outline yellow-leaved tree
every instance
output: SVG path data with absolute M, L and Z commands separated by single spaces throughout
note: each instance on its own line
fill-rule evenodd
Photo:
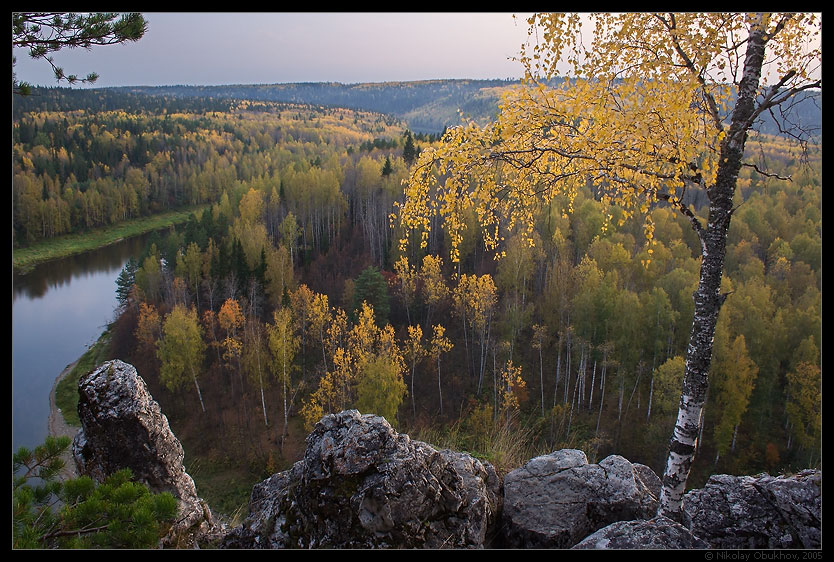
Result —
M 383 329 L 377 326 L 373 307 L 363 301 L 356 322 L 348 328 L 347 316 L 341 309 L 335 310 L 326 335 L 327 344 L 333 350 L 330 362 L 332 369 L 325 372 L 320 379 L 316 388 L 300 410 L 308 430 L 325 414 L 355 407 L 366 413 L 374 413 L 384 416 L 393 425 L 399 407 L 408 391 L 402 378 L 406 369 L 405 358 L 395 338 L 393 329 L 389 323 Z
M 816 14 L 668 13 L 606 13 L 602 14 L 538 14 L 528 18 L 530 43 L 522 48 L 520 60 L 525 69 L 525 81 L 504 97 L 497 120 L 483 128 L 471 123 L 449 130 L 438 148 L 422 150 L 396 214 L 403 232 L 403 247 L 416 231 L 425 246 L 433 218 L 438 214 L 451 242 L 451 260 L 457 261 L 468 214 L 476 212 L 487 248 L 502 256 L 504 235 L 517 231 L 531 244 L 534 222 L 542 207 L 558 197 L 567 201 L 564 212 L 569 212 L 579 188 L 590 185 L 601 202 L 617 204 L 625 217 L 642 216 L 649 252 L 654 234 L 650 211 L 660 201 L 686 216 L 700 241 L 702 258 L 679 412 L 671 441 L 659 513 L 678 519 L 700 429 L 716 321 L 725 296 L 720 291 L 727 233 L 734 210 L 733 198 L 740 168 L 745 165 L 744 152 L 748 134 L 759 119 L 821 88 L 821 18 Z M 709 217 L 705 222 L 687 203 L 685 192 L 695 186 L 707 192 Z
M 300 338 L 296 335 L 291 310 L 288 308 L 283 307 L 273 312 L 273 322 L 267 325 L 268 344 L 272 359 L 272 370 L 275 376 L 281 383 L 283 399 L 283 416 L 284 422 L 281 437 L 282 446 L 288 430 L 288 421 L 291 402 L 289 396 L 293 391 L 291 374 L 294 369 L 293 363 L 300 344 Z
M 205 413 L 205 407 L 197 378 L 202 372 L 202 365 L 204 357 L 205 344 L 202 338 L 202 331 L 195 308 L 187 309 L 181 305 L 176 305 L 166 318 L 162 326 L 162 335 L 157 343 L 157 355 L 161 362 L 160 375 L 161 380 L 169 390 L 177 391 L 190 377 L 195 386 L 203 413 Z
M 445 336 L 445 328 L 440 324 L 433 326 L 433 333 L 430 345 L 429 355 L 436 361 L 439 399 L 440 415 L 443 416 L 442 401 L 441 373 L 440 370 L 440 358 L 442 354 L 451 350 L 453 346 L 451 340 Z
M 240 359 L 242 352 L 242 339 L 239 332 L 245 323 L 245 318 L 237 300 L 229 298 L 225 301 L 217 315 L 217 321 L 226 334 L 226 338 L 222 342 L 223 354 L 223 358 L 227 367 L 231 370 L 236 365 L 240 378 Z M 241 390 L 242 388 L 242 377 L 241 379 Z

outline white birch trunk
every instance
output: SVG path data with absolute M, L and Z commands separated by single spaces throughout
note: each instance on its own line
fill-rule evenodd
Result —
M 755 103 L 765 52 L 767 37 L 762 14 L 753 14 L 750 19 L 743 74 L 738 89 L 738 94 L 729 129 L 720 149 L 719 166 L 715 183 L 708 191 L 710 202 L 708 223 L 706 229 L 696 229 L 702 244 L 702 258 L 698 288 L 694 296 L 695 310 L 687 353 L 682 393 L 678 415 L 671 442 L 658 510 L 659 514 L 680 521 L 686 484 L 695 457 L 708 385 L 708 374 L 711 362 L 714 335 L 719 311 L 726 296 L 720 294 L 727 235 L 733 210 L 733 198 L 748 131 L 754 117 Z
M 606 370 L 607 366 L 604 359 L 603 364 L 601 372 L 600 387 L 600 404 L 599 409 L 598 418 L 595 431 L 595 437 L 598 435 L 603 407 L 604 399 L 605 386 Z
M 562 355 L 561 346 L 561 340 L 560 338 L 559 347 L 557 361 L 555 382 L 554 389 L 554 398 L 553 405 L 555 408 L 558 398 L 558 384 L 560 380 L 561 362 Z
M 441 418 L 443 414 L 442 399 L 441 379 L 440 368 L 440 352 L 438 352 L 437 362 L 438 384 L 439 399 L 440 411 Z
M 201 392 L 196 376 L 194 372 L 193 365 L 191 368 L 192 374 L 192 378 L 196 388 L 201 406 L 202 412 L 205 413 L 205 408 Z
M 593 404 L 593 400 L 594 386 L 596 378 L 596 371 L 597 363 L 595 359 L 592 372 L 592 377 L 590 389 L 590 393 L 588 405 L 589 410 L 591 409 Z
M 539 347 L 540 367 L 540 380 L 541 402 L 541 412 L 543 418 L 545 416 L 544 397 L 543 367 L 542 348 L 541 342 Z

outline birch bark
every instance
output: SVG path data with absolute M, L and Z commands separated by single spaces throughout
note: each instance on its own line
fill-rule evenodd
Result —
M 766 42 L 764 19 L 761 14 L 754 14 L 751 18 L 743 73 L 729 131 L 721 147 L 721 154 L 715 185 L 708 190 L 710 204 L 707 228 L 701 231 L 702 255 L 699 284 L 694 296 L 695 312 L 687 351 L 682 394 L 676 423 L 671 441 L 658 513 L 679 521 L 686 484 L 694 458 L 708 385 L 708 374 L 711 362 L 714 335 L 719 312 L 725 298 L 720 291 L 725 256 L 727 235 L 733 210 L 732 203 L 747 136 L 754 114 L 756 93 L 760 82 Z

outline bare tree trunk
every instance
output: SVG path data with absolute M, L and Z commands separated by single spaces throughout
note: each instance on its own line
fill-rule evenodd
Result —
M 467 328 L 466 330 L 467 323 L 466 318 L 465 307 L 464 307 L 461 314 L 463 327 L 463 333 L 465 348 L 465 354 L 466 360 L 467 370 L 470 376 L 471 381 L 474 377 L 474 373 L 471 367 L 472 365 L 470 357 L 467 334 Z M 474 346 L 474 340 L 473 343 Z
M 710 202 L 708 223 L 706 229 L 696 229 L 702 242 L 702 258 L 698 288 L 694 296 L 695 306 L 693 322 L 687 352 L 683 386 L 678 415 L 672 438 L 663 483 L 658 513 L 680 522 L 686 484 L 693 462 L 706 396 L 715 330 L 719 311 L 726 296 L 720 293 L 727 235 L 733 210 L 732 203 L 748 131 L 755 117 L 754 106 L 765 53 L 765 45 L 768 39 L 761 14 L 752 15 L 742 78 L 738 88 L 738 95 L 729 130 L 721 146 L 716 182 L 707 192 Z
M 268 427 L 268 423 L 267 410 L 265 404 L 265 398 L 263 381 L 263 377 L 260 359 L 260 331 L 257 327 L 257 339 L 254 343 L 256 346 L 256 351 L 258 374 L 259 384 L 261 396 L 264 419 L 265 426 Z
M 440 352 L 438 352 L 437 361 L 438 385 L 439 397 L 440 413 L 441 418 L 443 414 L 442 399 L 441 377 L 440 370 Z
M 264 417 L 265 426 L 269 427 L 268 426 L 267 409 L 266 411 L 265 401 L 264 390 L 262 380 L 259 373 L 260 393 L 261 391 L 262 406 Z
M 191 368 L 193 382 L 194 382 L 198 395 L 201 406 L 202 412 L 205 413 L 205 408 L 200 388 L 197 380 L 196 375 L 194 372 L 193 365 Z
M 556 374 L 554 388 L 554 397 L 553 406 L 555 407 L 557 402 L 558 390 L 558 386 L 560 378 L 561 364 L 562 353 L 561 346 L 561 337 L 560 339 L 557 359 Z
M 540 382 L 541 404 L 541 412 L 543 418 L 545 416 L 544 397 L 543 367 L 542 349 L 542 345 L 539 345 L 540 370 Z
M 584 402 L 585 384 L 586 356 L 584 343 L 580 347 L 581 353 L 580 358 L 580 362 L 577 375 L 578 395 L 577 407 L 581 408 Z
M 489 345 L 491 329 L 491 322 L 492 312 L 491 310 L 487 319 L 486 326 L 481 328 L 481 348 L 480 371 L 478 387 L 478 394 L 480 394 L 482 386 L 483 378 L 485 372 L 487 357 L 487 350 Z
M 592 407 L 594 387 L 595 382 L 596 378 L 596 371 L 597 363 L 595 359 L 592 372 L 592 378 L 590 388 L 590 393 L 588 405 L 589 411 Z
M 568 401 L 570 378 L 571 354 L 571 349 L 572 343 L 570 334 L 568 334 L 567 345 L 566 370 L 566 382 L 564 400 L 566 405 Z
M 730 450 L 732 452 L 734 452 L 736 443 L 737 433 L 738 429 L 738 425 L 737 423 L 734 427 L 733 435 Z
M 573 396 L 571 400 L 571 406 L 568 423 L 567 429 L 566 436 L 569 437 L 570 430 L 572 423 L 572 419 L 573 415 L 574 407 L 577 401 L 579 388 L 579 373 L 577 373 L 577 380 L 574 386 L 574 391 Z
M 636 391 L 638 387 L 641 375 L 640 370 L 638 370 L 636 381 L 628 402 L 626 406 L 625 414 L 627 415 L 628 412 Z
M 493 366 L 492 372 L 493 376 L 493 393 L 494 397 L 493 402 L 493 417 L 497 422 L 498 410 L 498 400 L 497 377 L 497 362 L 496 358 L 497 350 L 497 341 L 495 346 L 494 344 L 492 348 Z
M 412 363 L 411 374 L 411 393 L 412 401 L 413 417 L 416 421 L 416 406 L 414 390 L 415 367 L 415 363 L 413 359 Z
M 598 436 L 599 431 L 600 423 L 604 400 L 606 370 L 607 366 L 604 358 L 601 372 L 600 387 L 600 405 L 599 409 L 598 418 L 595 431 L 595 437 Z

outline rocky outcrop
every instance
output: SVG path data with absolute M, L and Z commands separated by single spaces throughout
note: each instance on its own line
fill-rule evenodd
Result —
M 361 414 L 353 410 L 326 416 L 318 423 L 308 438 L 304 458 L 287 471 L 273 476 L 255 487 L 250 502 L 250 513 L 242 526 L 232 531 L 222 544 L 228 548 L 476 548 L 484 546 L 500 511 L 500 481 L 492 466 L 463 453 L 437 449 L 396 432 L 382 417 Z
M 154 492 L 169 492 L 179 500 L 178 519 L 164 541 L 165 546 L 194 547 L 202 540 L 219 534 L 223 530 L 214 520 L 208 506 L 197 495 L 193 480 L 185 471 L 183 463 L 184 453 L 181 445 L 172 432 L 157 402 L 153 400 L 143 380 L 132 365 L 116 360 L 105 363 L 79 380 L 79 403 L 78 408 L 82 429 L 75 437 L 72 450 L 78 472 L 99 481 L 118 470 L 129 468 L 137 481 L 143 482 Z
M 673 550 L 688 549 L 701 549 L 710 548 L 708 543 L 693 535 L 691 531 L 682 525 L 670 519 L 661 516 L 654 518 L 615 522 L 595 532 L 571 548 L 579 549 L 623 550 L 632 549 L 669 549 Z
M 685 495 L 683 525 L 655 515 L 662 482 L 650 468 L 615 455 L 591 465 L 583 451 L 565 449 L 535 458 L 508 474 L 502 482 L 491 465 L 464 453 L 437 449 L 395 431 L 383 418 L 351 411 L 325 416 L 308 436 L 305 456 L 289 470 L 276 474 L 254 487 L 250 500 L 250 513 L 241 526 L 229 531 L 215 521 L 183 466 L 183 449 L 133 366 L 112 360 L 81 379 L 79 386 L 79 413 L 83 428 L 72 445 L 78 471 L 100 481 L 117 470 L 128 468 L 154 491 L 168 491 L 179 499 L 179 519 L 163 542 L 164 546 L 193 547 L 208 543 L 226 548 L 469 548 L 492 547 L 605 549 L 778 548 L 821 548 L 821 472 L 808 470 L 792 476 L 712 476 L 703 489 L 694 490 Z
M 738 549 L 761 548 L 821 548 L 821 472 L 817 470 L 806 470 L 795 475 L 774 477 L 769 475 L 745 476 L 713 475 L 702 489 L 692 490 L 684 496 L 684 522 L 692 532 L 706 541 L 714 548 Z
M 656 512 L 661 483 L 657 475 L 646 466 L 631 463 L 621 456 L 610 456 L 595 464 L 589 464 L 583 451 L 566 449 L 532 459 L 522 467 L 507 474 L 504 481 L 504 505 L 502 524 L 506 546 L 516 548 L 569 548 L 596 530 L 612 522 L 653 517 Z

